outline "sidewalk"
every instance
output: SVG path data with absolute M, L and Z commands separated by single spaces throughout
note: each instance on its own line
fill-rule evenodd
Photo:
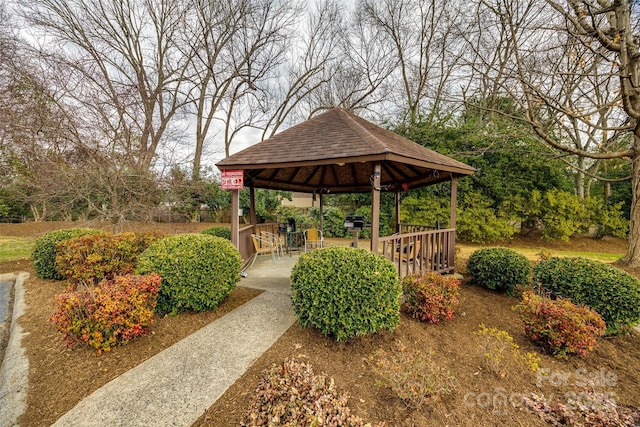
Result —
M 190 426 L 297 320 L 291 306 L 289 278 L 291 269 L 298 257 L 286 257 L 278 261 L 277 268 L 273 269 L 270 257 L 259 258 L 247 272 L 248 277 L 241 279 L 239 286 L 261 289 L 265 292 L 111 381 L 84 399 L 56 422 L 53 426 Z

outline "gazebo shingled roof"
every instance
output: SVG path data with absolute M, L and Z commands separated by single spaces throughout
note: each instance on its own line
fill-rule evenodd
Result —
M 449 180 L 474 173 L 474 168 L 429 149 L 380 127 L 340 108 L 335 108 L 293 127 L 233 155 L 217 163 L 219 170 L 242 169 L 245 175 L 245 185 L 261 188 L 306 192 L 354 193 L 371 191 L 373 164 L 380 163 L 381 169 L 380 186 L 383 191 L 404 191 Z

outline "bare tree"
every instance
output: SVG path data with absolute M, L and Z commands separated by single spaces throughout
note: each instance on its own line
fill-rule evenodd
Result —
M 188 21 L 185 43 L 195 52 L 191 65 L 193 89 L 189 99 L 195 105 L 196 128 L 196 144 L 193 163 L 193 175 L 196 179 L 200 173 L 203 152 L 215 120 L 221 121 L 224 125 L 225 153 L 228 157 L 231 142 L 236 133 L 245 126 L 254 126 L 253 110 L 249 108 L 250 115 L 238 119 L 237 104 L 247 105 L 247 100 L 257 88 L 258 82 L 280 64 L 285 54 L 291 29 L 296 17 L 296 8 L 288 1 L 281 2 L 272 0 L 225 0 L 213 2 L 206 0 L 192 0 L 190 4 L 194 14 Z
M 422 114 L 430 115 L 443 109 L 447 93 L 450 88 L 451 80 L 460 52 L 456 47 L 454 42 L 453 23 L 458 19 L 452 2 L 433 0 L 365 0 L 360 6 L 361 17 L 376 31 L 381 34 L 380 47 L 390 46 L 394 48 L 397 64 L 397 69 L 393 76 L 394 81 L 390 83 L 396 90 L 395 106 L 398 112 L 406 112 L 405 122 L 416 123 Z
M 389 78 L 396 69 L 398 64 L 394 47 L 382 42 L 385 38 L 383 34 L 368 24 L 361 11 L 355 10 L 342 25 L 331 33 L 339 37 L 338 42 L 334 49 L 336 53 L 330 62 L 326 64 L 325 71 L 330 77 L 326 83 L 313 92 L 306 103 L 312 116 L 315 112 L 335 107 L 341 107 L 350 111 L 365 110 L 372 111 L 387 98 L 390 92 Z
M 73 102 L 84 106 L 85 113 L 92 116 L 107 135 L 106 140 L 119 145 L 119 149 L 131 155 L 141 170 L 148 171 L 164 141 L 165 134 L 176 114 L 185 102 L 180 92 L 184 84 L 189 56 L 177 48 L 177 34 L 184 25 L 186 9 L 182 0 L 26 0 L 22 11 L 24 19 L 34 28 L 43 31 L 43 52 L 56 53 L 73 73 L 68 76 L 68 85 L 76 85 L 67 91 L 67 97 L 75 96 Z
M 271 137 L 286 123 L 304 120 L 311 116 L 315 107 L 310 106 L 310 98 L 330 82 L 334 74 L 333 63 L 339 58 L 338 48 L 344 29 L 341 17 L 342 10 L 336 1 L 319 1 L 315 8 L 307 11 L 305 24 L 299 23 L 297 37 L 292 41 L 289 59 L 279 67 L 264 82 L 259 100 L 266 117 L 262 127 L 262 140 Z

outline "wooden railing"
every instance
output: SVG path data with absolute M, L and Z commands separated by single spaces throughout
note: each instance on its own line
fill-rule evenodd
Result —
M 436 226 L 430 226 L 418 224 L 410 224 L 402 223 L 398 226 L 400 226 L 400 234 L 406 234 L 419 232 L 435 230 L 439 228 Z
M 450 273 L 454 271 L 455 248 L 455 229 L 432 230 L 393 235 L 379 238 L 379 242 L 382 248 L 382 254 L 396 265 L 400 277 L 413 273 L 422 273 L 430 271 L 441 273 Z

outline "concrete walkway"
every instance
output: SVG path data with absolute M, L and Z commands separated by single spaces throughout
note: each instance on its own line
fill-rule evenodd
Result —
M 296 318 L 291 307 L 289 278 L 291 269 L 297 258 L 287 256 L 279 260 L 274 270 L 270 257 L 260 257 L 251 268 L 246 271 L 247 277 L 242 279 L 239 286 L 261 289 L 265 292 L 113 380 L 84 399 L 56 422 L 55 426 L 190 426 L 295 322 Z

